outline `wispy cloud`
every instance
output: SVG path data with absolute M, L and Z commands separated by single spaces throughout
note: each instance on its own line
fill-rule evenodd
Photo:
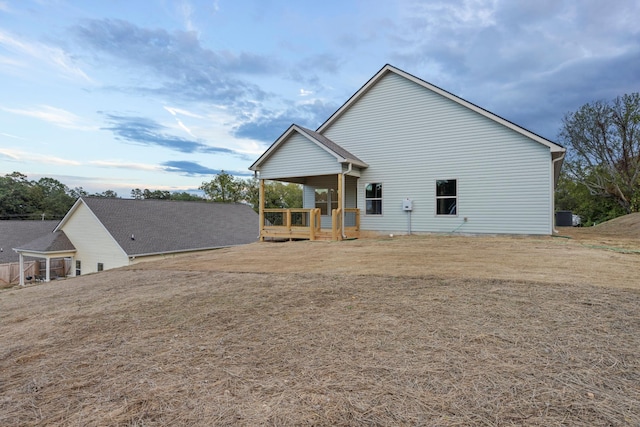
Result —
M 200 175 L 215 175 L 220 174 L 223 170 L 209 168 L 201 165 L 199 163 L 188 161 L 168 161 L 163 163 L 166 171 L 171 172 L 179 173 L 191 176 Z M 225 170 L 226 173 L 229 173 L 235 176 L 251 176 L 252 173 L 245 171 L 233 171 Z
M 9 138 L 16 139 L 20 140 L 27 141 L 27 139 L 22 137 L 6 133 L 2 132 L 0 132 L 0 136 L 3 136 Z
M 143 145 L 164 147 L 176 151 L 186 153 L 227 154 L 239 157 L 245 159 L 245 155 L 234 150 L 226 148 L 208 145 L 202 141 L 184 138 L 172 135 L 167 132 L 168 128 L 148 118 L 110 114 L 104 114 L 110 126 L 102 128 L 108 130 L 114 133 L 117 139 Z
M 188 111 L 183 109 L 165 106 L 164 105 L 164 109 L 168 111 L 171 115 L 175 116 L 180 115 L 186 116 L 194 118 L 202 119 L 203 117 L 202 115 Z
M 16 150 L 4 149 L 0 148 L 0 155 L 4 156 L 5 158 L 13 161 L 17 161 L 21 159 L 21 156 L 20 156 L 18 151 Z
M 139 27 L 127 21 L 106 19 L 104 20 L 88 20 L 72 29 L 75 38 L 82 45 L 90 49 L 91 54 L 108 54 L 117 61 L 113 65 L 142 69 L 153 77 L 153 83 L 146 86 L 122 88 L 123 90 L 157 94 L 164 96 L 170 95 L 183 100 L 223 104 L 240 107 L 249 99 L 263 99 L 268 95 L 255 84 L 239 78 L 240 74 L 270 74 L 276 69 L 272 58 L 245 52 L 235 53 L 224 51 L 215 51 L 202 46 L 195 32 L 176 31 L 170 32 L 163 29 L 148 29 Z
M 236 126 L 233 130 L 235 136 L 241 138 L 249 138 L 266 142 L 272 142 L 293 123 L 314 129 L 324 122 L 339 107 L 335 104 L 326 102 L 318 99 L 296 104 L 284 111 L 263 110 L 254 118 L 247 120 Z
M 47 45 L 42 43 L 23 40 L 7 32 L 0 30 L 0 46 L 4 46 L 5 49 L 21 56 L 31 58 L 54 68 L 63 76 L 69 79 L 75 80 L 80 79 L 86 82 L 93 83 L 93 81 L 81 68 L 77 66 L 72 58 L 66 51 L 59 47 Z M 13 58 L 2 61 L 8 64 L 19 64 L 23 66 L 28 66 L 27 62 Z
M 14 114 L 31 117 L 44 121 L 63 128 L 88 131 L 97 130 L 97 127 L 88 125 L 86 120 L 79 116 L 66 110 L 47 105 L 40 105 L 31 109 L 19 109 L 0 106 L 0 110 Z
M 149 171 L 154 172 L 163 170 L 164 169 L 157 165 L 146 164 L 140 163 L 134 163 L 122 161 L 114 160 L 100 160 L 98 161 L 89 161 L 88 164 L 95 166 L 104 168 L 123 169 L 142 171 Z
M 67 166 L 80 166 L 83 164 L 78 161 L 47 155 L 41 155 L 36 152 L 13 149 L 0 148 L 0 154 L 11 161 L 25 163 L 32 163 Z

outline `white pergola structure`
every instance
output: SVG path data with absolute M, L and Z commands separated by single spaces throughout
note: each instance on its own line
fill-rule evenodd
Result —
M 58 258 L 71 258 L 71 272 L 70 276 L 74 277 L 77 274 L 74 265 L 76 250 L 63 231 L 57 231 L 36 240 L 25 245 L 21 248 L 13 248 L 13 250 L 19 254 L 20 282 L 20 286 L 24 286 L 25 280 L 24 257 L 44 258 L 46 262 L 45 282 L 49 282 L 51 279 L 50 269 L 51 259 Z

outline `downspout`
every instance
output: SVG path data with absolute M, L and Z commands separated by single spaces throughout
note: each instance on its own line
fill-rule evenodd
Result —
M 552 215 L 552 233 L 560 233 L 555 227 L 555 189 L 556 185 L 555 180 L 555 166 L 556 162 L 563 160 L 565 156 L 566 150 L 561 156 L 554 160 L 552 160 L 552 181 L 551 179 L 552 185 L 551 199 Z
M 346 191 L 346 178 L 345 178 L 347 174 L 351 173 L 352 169 L 352 163 L 348 163 L 348 168 L 346 172 L 342 174 L 342 192 L 341 196 L 342 200 L 341 223 L 342 227 L 342 235 L 343 239 L 347 238 L 345 231 L 345 211 L 346 195 L 345 197 Z

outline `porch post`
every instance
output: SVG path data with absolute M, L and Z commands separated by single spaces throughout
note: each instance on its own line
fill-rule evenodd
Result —
M 338 181 L 338 212 L 340 212 L 340 226 L 338 232 L 338 240 L 342 240 L 344 235 L 344 214 L 343 209 L 344 211 L 343 200 L 344 196 L 343 194 L 344 190 L 343 185 L 343 174 L 341 173 L 337 175 Z
M 46 271 L 45 282 L 50 282 L 50 258 L 48 255 L 46 258 Z
M 264 240 L 263 229 L 264 231 L 264 215 L 265 193 L 265 188 L 264 179 L 260 179 L 259 182 L 259 241 L 263 242 Z
M 24 268 L 24 257 L 22 253 L 23 252 L 19 252 L 19 267 L 20 275 L 19 283 L 20 287 L 25 285 Z M 11 280 L 11 278 L 8 279 Z
M 70 276 L 72 277 L 76 277 L 75 261 L 75 257 L 73 254 L 70 259 Z

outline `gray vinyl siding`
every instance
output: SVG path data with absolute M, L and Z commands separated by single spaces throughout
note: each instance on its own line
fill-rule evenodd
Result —
M 265 162 L 261 167 L 260 174 L 260 178 L 267 179 L 307 176 L 313 175 L 336 174 L 342 172 L 342 166 L 335 157 L 314 143 L 310 141 L 298 133 L 294 133 L 291 137 L 282 144 Z
M 414 209 L 411 214 L 411 232 L 513 233 L 522 234 L 550 234 L 552 230 L 552 166 L 549 148 L 463 106 L 394 73 L 389 73 L 329 127 L 323 134 L 370 165 L 362 170 L 358 184 L 357 205 L 363 210 L 365 184 L 379 182 L 383 184 L 383 215 L 361 215 L 362 230 L 401 232 L 408 230 L 408 214 L 402 210 L 402 200 L 407 197 L 412 198 Z M 458 215 L 451 217 L 436 216 L 435 183 L 439 179 L 458 179 Z
M 303 187 L 303 207 L 307 209 L 314 208 L 315 206 L 315 188 L 330 189 L 334 189 L 336 192 L 338 187 L 337 175 L 326 175 L 324 176 L 309 177 Z M 358 183 L 357 177 L 345 176 L 345 208 L 353 208 L 357 207 L 357 181 Z M 332 224 L 331 215 L 321 216 L 321 228 L 331 228 Z

